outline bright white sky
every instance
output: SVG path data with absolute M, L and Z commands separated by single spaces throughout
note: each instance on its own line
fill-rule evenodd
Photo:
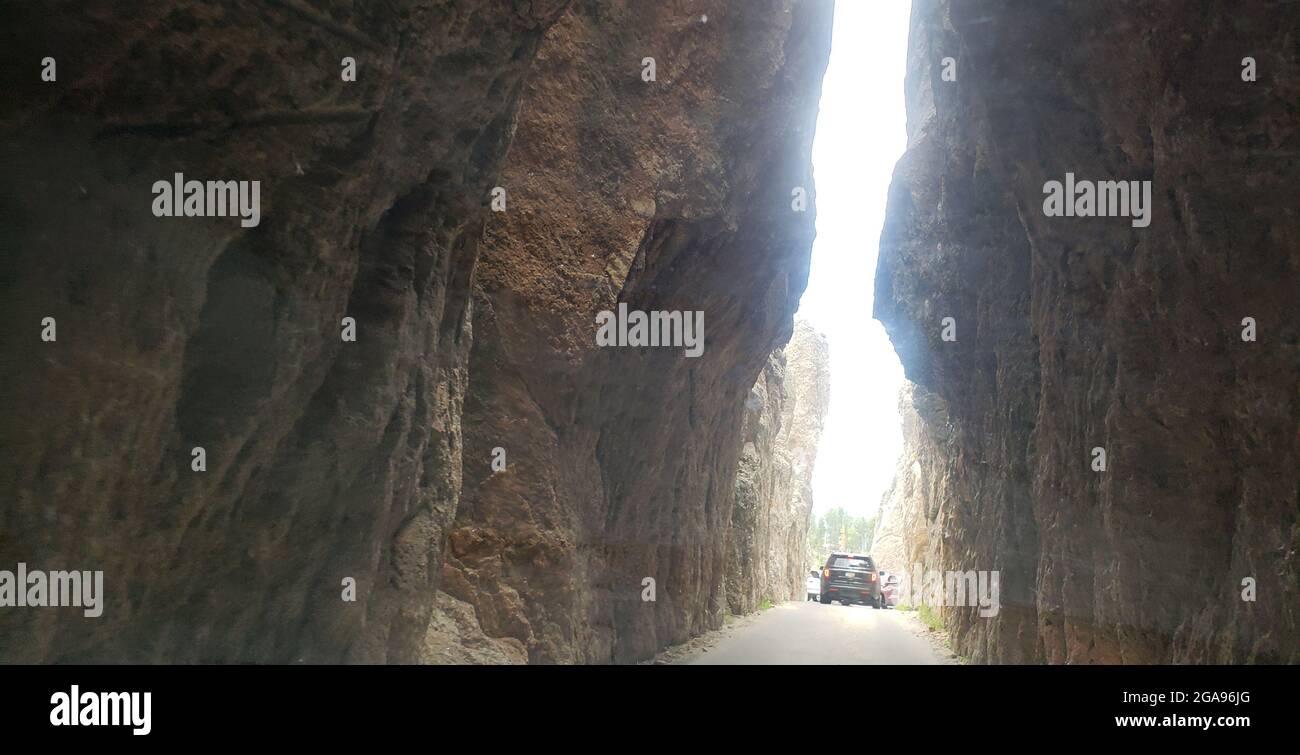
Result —
M 816 187 L 817 235 L 812 256 L 810 281 L 797 314 L 829 339 L 832 397 L 813 472 L 814 508 L 819 513 L 840 505 L 853 515 L 873 516 L 891 479 L 902 443 L 896 399 L 903 379 L 902 369 L 882 326 L 871 317 L 876 261 L 892 169 L 906 147 L 904 81 L 910 2 L 906 0 L 840 0 L 836 4 L 830 62 L 824 81 L 813 153 Z

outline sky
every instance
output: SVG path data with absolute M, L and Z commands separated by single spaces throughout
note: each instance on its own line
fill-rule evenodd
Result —
M 910 3 L 906 0 L 842 0 L 836 3 L 831 54 L 824 82 L 813 152 L 818 232 L 812 255 L 810 278 L 797 315 L 827 337 L 830 351 L 830 405 L 815 464 L 813 482 L 814 509 L 818 514 L 839 506 L 858 516 L 875 516 L 882 496 L 890 483 L 902 442 L 896 399 L 903 380 L 902 368 L 882 326 L 871 317 L 876 261 L 892 169 L 905 150 L 904 80 Z

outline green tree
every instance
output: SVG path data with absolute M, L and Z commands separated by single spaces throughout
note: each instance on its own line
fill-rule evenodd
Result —
M 836 507 L 820 515 L 814 514 L 810 521 L 806 546 L 808 563 L 814 566 L 820 566 L 831 551 L 844 550 L 865 553 L 869 552 L 874 535 L 876 523 L 875 517 L 857 517 L 849 515 L 842 507 Z
M 869 551 L 874 534 L 875 524 L 875 518 L 855 517 L 850 517 L 846 524 L 848 529 L 847 540 L 848 549 L 860 552 L 865 552 Z

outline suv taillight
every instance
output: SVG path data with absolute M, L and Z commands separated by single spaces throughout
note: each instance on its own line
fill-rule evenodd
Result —
M 827 568 L 823 570 L 823 577 L 827 578 L 828 580 L 831 576 L 831 569 Z

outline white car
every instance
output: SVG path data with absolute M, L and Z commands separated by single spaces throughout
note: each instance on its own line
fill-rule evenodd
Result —
M 820 597 L 820 574 L 815 570 L 811 570 L 806 580 L 806 600 L 811 601 L 818 601 Z

